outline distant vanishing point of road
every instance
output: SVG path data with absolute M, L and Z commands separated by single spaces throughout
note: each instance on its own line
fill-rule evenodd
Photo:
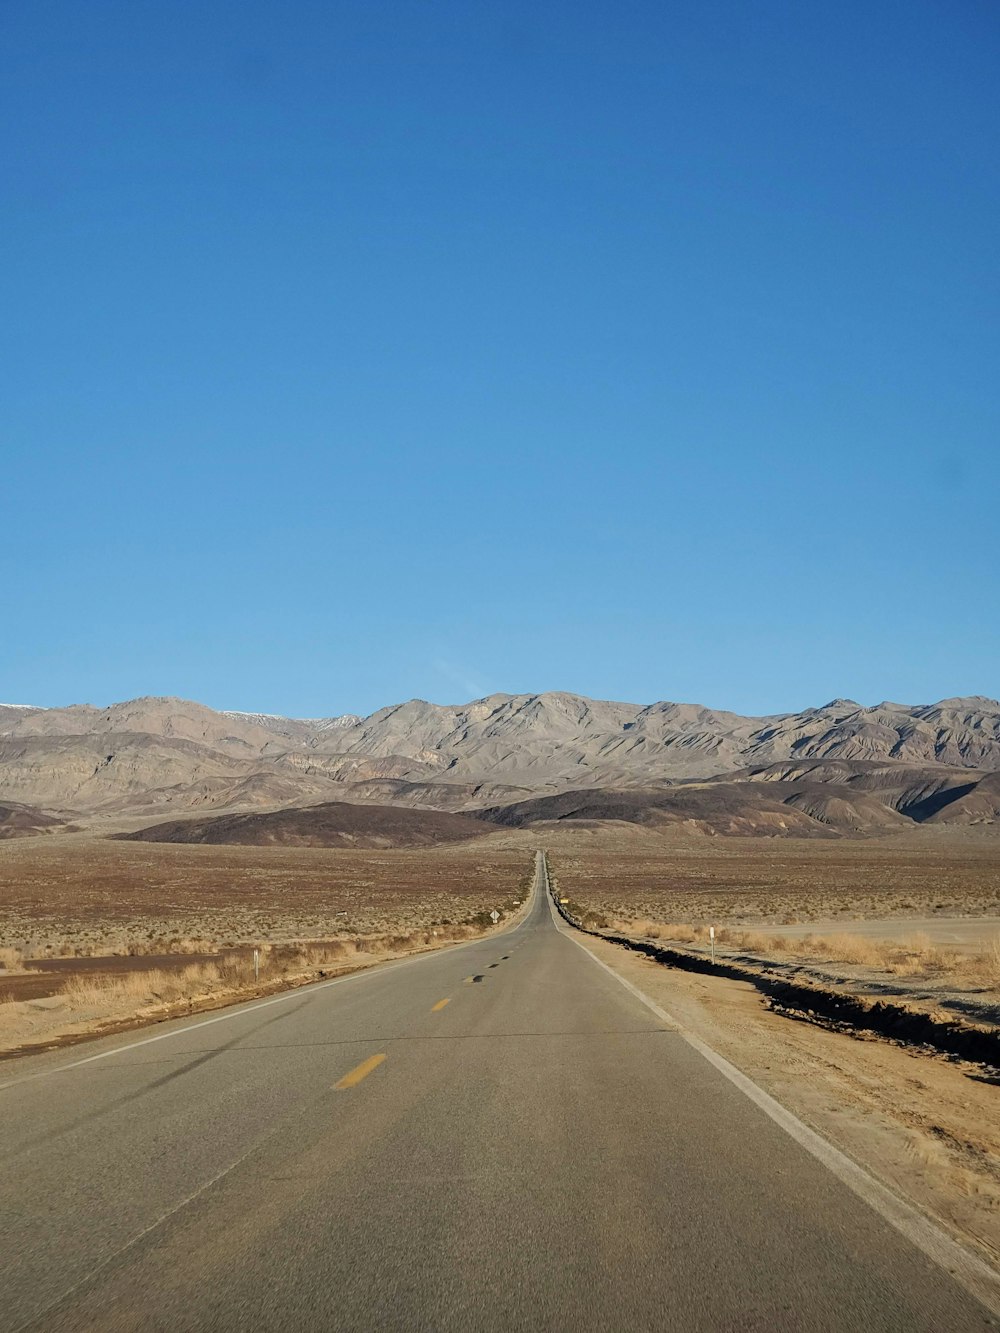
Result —
M 213 1014 L 0 1065 L 1 1323 L 5 1330 L 455 1330 L 844 1330 L 957 1333 L 990 1327 L 990 1314 L 966 1288 L 852 1190 L 671 1025 L 557 928 L 546 893 L 538 891 L 522 924 L 476 942 Z

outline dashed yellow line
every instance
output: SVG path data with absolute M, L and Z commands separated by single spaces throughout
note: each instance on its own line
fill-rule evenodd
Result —
M 354 1087 L 364 1079 L 386 1059 L 385 1053 L 379 1053 L 368 1058 L 349 1072 L 334 1085 L 336 1090 L 346 1090 Z
M 432 1006 L 432 1012 L 437 1012 L 443 1009 L 450 1001 L 450 997 L 441 1000 Z

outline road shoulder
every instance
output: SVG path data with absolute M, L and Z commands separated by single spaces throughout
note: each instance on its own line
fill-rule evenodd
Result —
M 805 1125 L 922 1215 L 928 1217 L 973 1256 L 996 1268 L 1000 1254 L 1000 1124 L 997 1087 L 972 1066 L 910 1051 L 879 1040 L 864 1040 L 771 1013 L 757 991 L 747 983 L 677 971 L 614 944 L 561 927 L 592 956 L 669 1015 L 685 1032 L 727 1061 Z

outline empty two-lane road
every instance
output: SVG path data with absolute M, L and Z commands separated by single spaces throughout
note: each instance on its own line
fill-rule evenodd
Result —
M 555 926 L 545 894 L 537 892 L 523 924 L 482 941 L 189 1022 L 0 1066 L 0 1323 L 6 1329 L 469 1329 L 886 1330 L 959 1333 L 990 1326 L 987 1310 L 786 1133 L 691 1045 Z

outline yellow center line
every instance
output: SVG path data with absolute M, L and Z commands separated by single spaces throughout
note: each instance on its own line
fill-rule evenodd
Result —
M 441 1000 L 432 1006 L 432 1012 L 437 1012 L 443 1009 L 450 1001 L 450 997 Z
M 372 1056 L 354 1068 L 334 1085 L 335 1090 L 346 1090 L 354 1087 L 383 1062 L 387 1058 L 383 1052 Z

